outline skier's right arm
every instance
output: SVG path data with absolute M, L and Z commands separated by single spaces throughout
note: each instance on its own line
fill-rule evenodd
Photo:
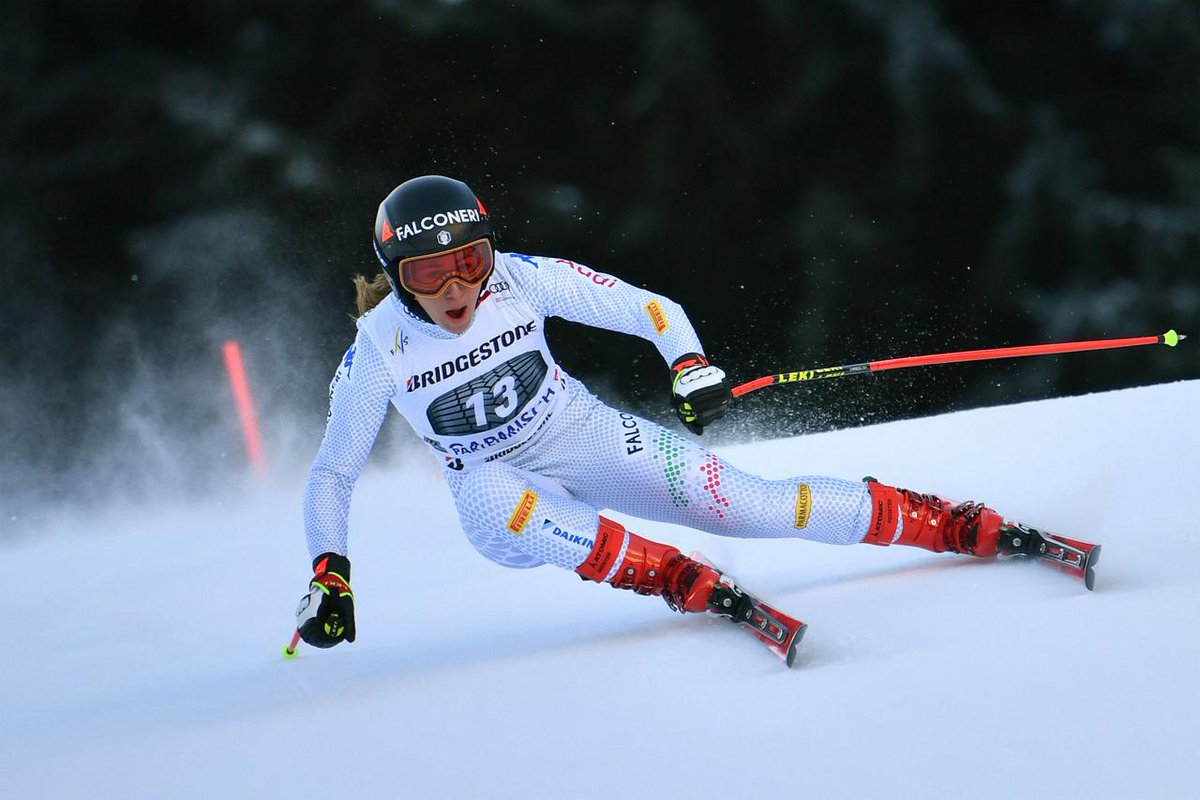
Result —
M 349 507 L 354 486 L 373 446 L 394 389 L 394 381 L 369 337 L 361 333 L 346 354 L 330 385 L 330 405 L 325 435 L 310 471 L 304 497 L 304 518 L 309 554 L 312 559 L 314 574 L 297 611 L 297 626 L 306 642 L 317 647 L 330 647 L 343 640 L 354 641 L 353 595 L 349 586 L 349 563 L 347 552 Z

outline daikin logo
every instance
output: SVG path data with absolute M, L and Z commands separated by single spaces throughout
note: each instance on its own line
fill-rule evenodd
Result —
M 382 238 L 385 242 L 394 236 L 400 240 L 404 239 L 422 232 L 445 227 L 454 224 L 461 224 L 481 221 L 480 211 L 476 209 L 459 209 L 426 216 L 418 220 L 412 220 L 399 227 L 392 229 L 385 218 Z M 440 233 L 437 240 L 443 244 L 449 243 L 449 232 L 443 231 L 447 238 L 443 243 Z
M 551 535 L 559 537 L 571 544 L 579 545 L 584 547 L 591 551 L 595 545 L 593 540 L 583 535 L 573 533 L 564 529 L 548 519 L 545 519 L 542 528 L 543 534 Z

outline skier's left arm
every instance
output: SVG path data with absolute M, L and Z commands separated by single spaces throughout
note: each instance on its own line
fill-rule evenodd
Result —
M 511 275 L 540 313 L 591 326 L 637 336 L 651 342 L 671 368 L 673 405 L 681 421 L 696 434 L 725 414 L 731 398 L 730 388 L 723 371 L 708 362 L 695 329 L 681 306 L 670 298 L 629 284 L 609 274 L 601 273 L 569 260 L 507 254 L 505 258 Z

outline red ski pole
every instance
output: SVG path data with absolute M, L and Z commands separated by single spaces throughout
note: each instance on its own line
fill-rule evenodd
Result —
M 297 628 L 290 642 L 283 650 L 283 655 L 285 659 L 290 659 L 296 657 L 296 651 L 300 638 L 300 633 Z
M 769 375 L 738 385 L 732 389 L 733 396 L 738 397 L 773 384 L 843 377 L 849 375 L 928 365 L 1007 358 L 1119 348 L 1153 344 L 1163 344 L 1173 347 L 1187 337 L 1170 330 L 1161 335 L 1114 339 L 1069 342 L 1049 344 L 985 349 L 887 359 L 846 365 L 826 367 Z

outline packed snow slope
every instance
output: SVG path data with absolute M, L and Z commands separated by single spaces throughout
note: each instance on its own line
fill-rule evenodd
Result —
M 743 542 L 625 519 L 643 534 L 700 550 L 745 585 L 810 624 L 797 669 L 791 669 L 724 620 L 672 615 L 661 601 L 587 583 L 554 568 L 508 571 L 477 556 L 459 531 L 445 485 L 428 458 L 371 466 L 356 494 L 351 542 L 360 637 L 351 645 L 280 658 L 309 569 L 301 533 L 299 484 L 200 508 L 127 508 L 60 521 L 55 529 L 6 547 L 3 723 L 0 727 L 0 771 L 3 797 L 291 798 L 331 792 L 344 796 L 437 798 L 908 797 L 1195 797 L 1195 753 L 1200 733 L 1200 541 L 1194 506 L 1200 480 L 1200 380 L 996 408 L 721 449 L 735 465 L 772 474 L 866 475 L 959 499 L 983 499 L 1009 516 L 1104 544 L 1095 593 L 1047 566 L 861 545 L 841 548 L 795 540 Z

